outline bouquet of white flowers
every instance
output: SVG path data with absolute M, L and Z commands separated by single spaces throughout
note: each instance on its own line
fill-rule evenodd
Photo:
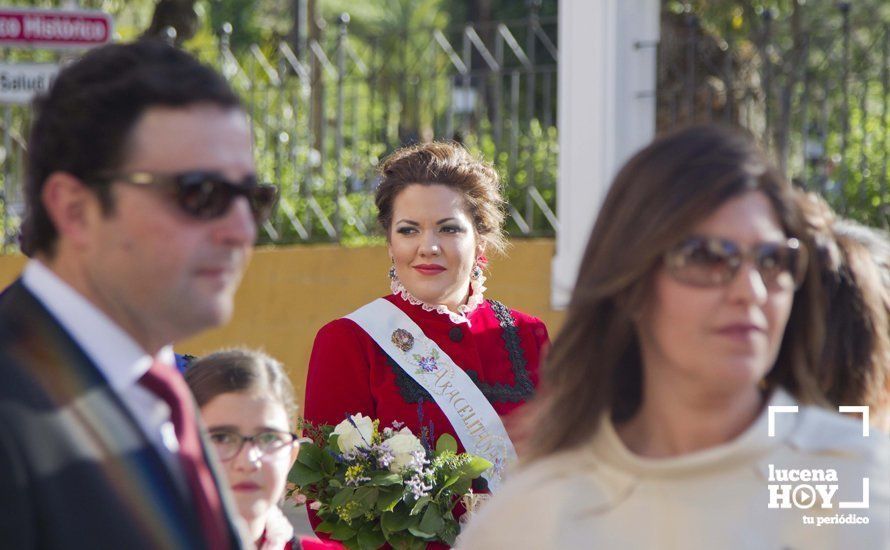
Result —
M 306 498 L 323 522 L 316 528 L 352 549 L 376 549 L 386 543 L 397 549 L 424 549 L 427 542 L 440 541 L 452 546 L 460 530 L 452 510 L 460 498 L 471 492 L 471 482 L 491 466 L 490 462 L 467 453 L 457 454 L 457 441 L 448 433 L 439 437 L 434 448 L 423 442 L 408 429 L 398 424 L 379 430 L 379 421 L 358 414 L 350 416 L 335 427 L 303 424 L 304 434 L 312 438 L 312 443 L 302 445 L 297 460 L 288 478 Z

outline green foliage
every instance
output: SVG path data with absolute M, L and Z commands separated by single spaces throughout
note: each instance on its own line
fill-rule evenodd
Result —
M 739 123 L 751 129 L 790 176 L 808 188 L 822 193 L 841 214 L 871 225 L 890 227 L 890 173 L 888 169 L 888 147 L 890 143 L 890 90 L 885 83 L 890 65 L 890 4 L 884 0 L 859 0 L 852 2 L 781 0 L 697 0 L 683 1 L 669 0 L 662 4 L 667 13 L 694 15 L 704 32 L 699 47 L 704 49 L 712 40 L 730 56 L 733 71 L 730 82 L 720 68 L 705 68 L 737 88 L 736 95 L 756 98 L 756 103 L 745 104 L 748 98 L 738 100 Z

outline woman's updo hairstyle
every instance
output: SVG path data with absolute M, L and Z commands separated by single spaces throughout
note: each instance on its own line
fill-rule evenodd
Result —
M 399 193 L 411 184 L 431 185 L 438 184 L 454 189 L 463 196 L 477 234 L 491 251 L 503 252 L 506 247 L 506 241 L 503 230 L 505 204 L 501 194 L 498 174 L 491 164 L 474 157 L 459 144 L 451 142 L 432 142 L 402 148 L 395 151 L 381 163 L 380 170 L 381 181 L 376 191 L 375 202 L 378 212 L 378 222 L 388 237 L 391 228 L 394 202 Z

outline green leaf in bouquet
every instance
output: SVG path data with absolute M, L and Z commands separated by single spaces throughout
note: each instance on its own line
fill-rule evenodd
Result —
M 337 465 L 335 460 L 331 454 L 325 450 L 319 459 L 320 463 L 320 467 L 323 472 L 328 476 L 333 476 L 337 469 Z
M 328 448 L 338 453 L 340 452 L 340 448 L 338 444 L 339 435 L 331 433 L 327 440 L 326 448 Z
M 435 452 L 437 455 L 447 451 L 450 451 L 457 454 L 458 445 L 456 439 L 452 435 L 445 433 L 440 436 L 437 441 L 436 444 Z
M 395 533 L 388 536 L 386 541 L 396 550 L 425 550 L 426 546 L 426 542 L 413 536 L 409 533 Z
M 307 466 L 299 462 L 296 462 L 289 472 L 288 475 L 288 480 L 300 487 L 304 487 L 316 483 L 324 478 L 324 473 L 320 471 Z
M 335 528 L 335 524 L 325 521 L 315 527 L 315 531 L 319 532 L 328 533 L 328 534 L 332 533 L 334 528 Z
M 478 477 L 487 470 L 492 467 L 492 463 L 487 460 L 473 455 L 468 462 L 461 467 L 461 472 L 464 476 L 468 476 L 470 479 L 474 479 Z
M 409 533 L 417 537 L 424 539 L 432 539 L 435 537 L 435 533 L 431 533 L 423 530 L 418 527 L 412 526 L 408 528 Z
M 352 538 L 356 535 L 356 530 L 345 522 L 342 521 L 335 524 L 331 532 L 331 538 L 340 541 L 346 541 Z
M 380 530 L 369 526 L 360 530 L 357 536 L 357 542 L 362 549 L 375 550 L 386 544 L 386 538 Z
M 357 505 L 357 509 L 351 515 L 351 517 L 358 517 L 373 511 L 379 494 L 379 489 L 375 487 L 365 486 L 356 488 L 353 498 L 353 502 Z
M 460 471 L 449 473 L 439 487 L 439 489 L 436 493 L 436 499 L 442 494 L 442 492 L 451 487 L 461 480 L 463 476 Z
M 420 513 L 425 505 L 427 505 L 432 499 L 428 496 L 424 496 L 417 500 L 413 506 L 411 510 L 410 515 L 416 515 Z
M 454 546 L 460 530 L 459 525 L 457 521 L 449 521 L 451 522 L 446 522 L 444 528 L 438 533 L 439 537 L 444 543 L 450 547 Z
M 369 477 L 370 477 L 369 485 L 383 486 L 396 485 L 401 485 L 403 480 L 401 475 L 386 471 L 372 472 Z
M 397 506 L 390 512 L 384 512 L 381 516 L 380 523 L 384 533 L 397 533 L 406 530 L 416 520 L 410 516 L 406 506 Z
M 355 489 L 351 487 L 346 487 L 337 492 L 332 499 L 330 504 L 331 508 L 335 508 L 343 505 L 347 502 L 352 500 L 354 496 Z
M 329 456 L 327 452 L 323 450 L 314 444 L 304 444 L 306 445 L 301 445 L 297 460 L 297 463 L 301 464 L 313 470 L 322 471 L 322 462 L 325 456 Z
M 434 535 L 444 528 L 445 524 L 439 509 L 435 504 L 432 504 L 427 507 L 418 527 L 421 531 L 434 534 Z
M 380 489 L 379 495 L 376 506 L 378 511 L 383 512 L 388 512 L 392 511 L 401 499 L 403 494 L 403 490 L 402 487 L 392 487 L 390 488 L 384 488 Z

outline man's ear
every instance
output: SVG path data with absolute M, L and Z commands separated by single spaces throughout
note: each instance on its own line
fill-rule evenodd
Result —
M 59 171 L 51 174 L 45 182 L 41 194 L 41 200 L 59 236 L 74 244 L 83 244 L 87 242 L 89 225 L 96 215 L 102 215 L 95 210 L 100 208 L 98 197 L 78 178 L 69 173 Z

